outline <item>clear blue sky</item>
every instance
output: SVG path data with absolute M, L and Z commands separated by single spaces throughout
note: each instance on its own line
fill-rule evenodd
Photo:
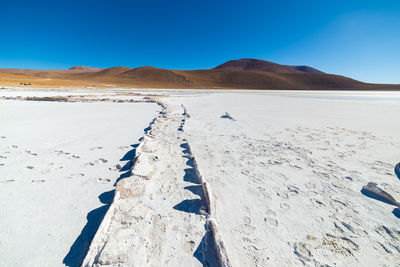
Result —
M 231 59 L 244 58 L 257 58 L 290 65 L 308 65 L 329 73 L 342 74 L 367 82 L 400 83 L 400 0 L 394 0 L 337 0 L 333 1 L 315 0 L 300 1 L 234 0 L 211 1 L 205 0 L 164 1 L 146 0 L 137 1 L 131 0 L 61 0 L 37 1 L 0 0 L 0 67 L 47 69 L 45 68 L 66 68 L 76 65 L 100 67 L 123 66 L 134 67 L 148 65 L 164 68 L 185 69 L 210 68 Z

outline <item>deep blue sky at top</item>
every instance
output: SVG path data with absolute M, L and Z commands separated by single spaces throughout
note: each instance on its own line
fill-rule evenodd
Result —
M 333 1 L 315 0 L 302 1 L 232 0 L 213 1 L 203 0 L 168 1 L 144 0 L 138 1 L 130 0 L 60 0 L 36 1 L 0 0 L 0 67 L 48 69 L 53 68 L 66 68 L 76 65 L 100 67 L 123 66 L 135 67 L 147 65 L 164 68 L 185 69 L 210 68 L 231 59 L 244 58 L 257 58 L 284 64 L 312 66 L 329 73 L 341 74 L 365 81 L 374 82 L 400 83 L 400 0 L 337 0 Z

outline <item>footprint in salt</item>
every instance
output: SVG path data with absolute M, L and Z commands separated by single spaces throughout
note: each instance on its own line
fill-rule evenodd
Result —
M 16 180 L 14 179 L 10 179 L 6 180 L 0 181 L 0 183 L 8 183 L 13 182 Z
M 40 180 L 31 180 L 32 183 L 43 183 L 46 181 L 42 179 L 38 179 Z
M 251 222 L 251 221 L 250 217 L 246 216 L 245 215 L 244 220 L 246 224 L 250 224 Z
M 264 218 L 264 222 L 271 227 L 275 227 L 274 228 L 278 226 L 279 225 L 278 220 L 274 217 L 276 217 L 276 212 L 275 212 L 272 210 L 268 209 L 266 213 L 267 216 Z
M 69 179 L 76 177 L 82 177 L 85 175 L 82 173 L 78 173 L 76 174 L 72 174 L 67 178 L 71 178 Z
M 281 203 L 280 206 L 281 209 L 285 210 L 289 210 L 290 209 L 290 205 L 286 203 Z
M 287 192 L 283 191 L 282 191 L 278 189 L 276 192 L 276 195 L 284 199 L 289 199 L 289 196 Z
M 277 227 L 279 225 L 278 221 L 274 218 L 269 217 L 265 217 L 264 220 L 264 222 L 268 224 L 271 227 Z
M 299 194 L 300 190 L 297 186 L 293 185 L 288 185 L 287 187 L 289 191 L 289 193 L 291 196 L 295 196 Z
M 99 178 L 97 179 L 99 182 L 106 183 L 111 182 L 111 179 L 103 178 Z

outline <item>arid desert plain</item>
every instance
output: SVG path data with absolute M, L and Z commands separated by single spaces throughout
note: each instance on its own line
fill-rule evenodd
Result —
M 74 89 L 2 88 L 0 94 L 0 266 L 274 266 L 400 266 L 400 208 L 384 194 L 380 197 L 364 188 L 370 182 L 400 202 L 400 116 L 400 92 L 208 90 L 118 89 Z

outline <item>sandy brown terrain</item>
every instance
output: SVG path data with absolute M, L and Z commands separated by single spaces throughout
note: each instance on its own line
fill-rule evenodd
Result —
M 104 69 L 78 66 L 65 70 L 38 70 L 16 69 L 0 69 L 0 86 L 25 87 L 98 87 L 110 88 L 114 87 L 133 88 L 201 88 L 224 89 L 297 89 L 316 90 L 320 89 L 333 90 L 356 89 L 367 90 L 382 89 L 391 90 L 400 89 L 400 85 L 371 84 L 362 82 L 343 76 L 328 74 L 308 66 L 294 66 L 282 65 L 266 61 L 253 59 L 241 59 L 229 61 L 212 69 L 194 70 L 171 70 L 146 66 L 137 68 L 121 67 L 115 67 Z

